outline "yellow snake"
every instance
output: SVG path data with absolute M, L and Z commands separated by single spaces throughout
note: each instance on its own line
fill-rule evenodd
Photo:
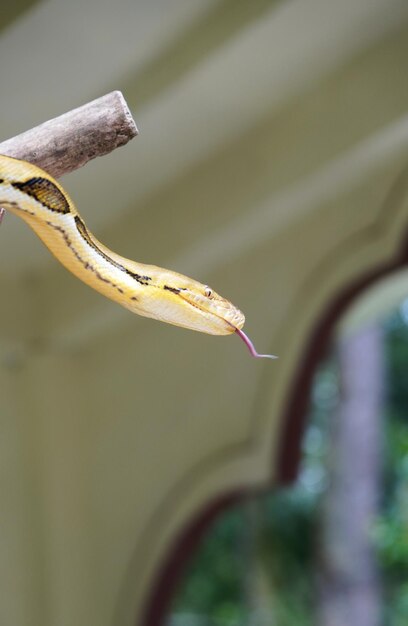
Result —
M 38 167 L 22 160 L 0 155 L 0 206 L 21 217 L 33 230 L 59 261 L 77 277 L 100 293 L 137 314 L 198 331 L 216 335 L 228 335 L 236 332 L 245 342 L 253 356 L 274 358 L 271 355 L 259 355 L 242 329 L 245 319 L 241 311 L 206 285 L 170 270 L 129 260 L 111 251 L 97 240 L 88 229 L 68 195 L 55 179 Z

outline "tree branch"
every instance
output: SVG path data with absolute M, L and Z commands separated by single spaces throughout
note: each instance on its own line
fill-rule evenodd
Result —
M 138 130 L 122 94 L 120 91 L 115 91 L 44 123 L 15 137 L 0 143 L 0 154 L 22 159 L 30 162 L 39 166 L 55 177 L 59 177 L 83 166 L 90 160 L 98 156 L 102 156 L 125 144 L 131 139 L 138 134 Z

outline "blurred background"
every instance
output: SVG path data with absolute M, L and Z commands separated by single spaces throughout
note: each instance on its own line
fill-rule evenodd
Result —
M 407 524 L 408 426 L 407 418 L 408 288 L 406 231 L 408 222 L 408 3 L 404 0 L 98 0 L 20 0 L 0 7 L 1 139 L 8 138 L 117 88 L 123 92 L 141 133 L 125 147 L 92 162 L 61 180 L 93 233 L 110 248 L 127 257 L 177 270 L 209 284 L 244 310 L 247 331 L 260 351 L 279 355 L 279 361 L 253 361 L 237 337 L 209 337 L 135 316 L 95 293 L 62 269 L 22 221 L 8 214 L 1 224 L 0 391 L 0 619 L 10 626 L 93 624 L 100 626 L 267 626 L 404 625 L 408 620 Z

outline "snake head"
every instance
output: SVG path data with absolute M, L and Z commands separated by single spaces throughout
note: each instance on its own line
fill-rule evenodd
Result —
M 241 311 L 230 302 L 206 285 L 175 272 L 161 269 L 156 273 L 151 266 L 147 272 L 152 279 L 134 308 L 139 313 L 172 324 L 214 335 L 228 335 L 243 327 L 245 318 Z
M 230 334 L 243 327 L 245 320 L 243 313 L 234 305 L 229 301 L 221 296 L 206 285 L 202 285 L 200 289 L 182 288 L 177 295 L 181 298 L 193 315 L 194 319 L 194 323 L 200 326 L 204 321 L 207 333 L 219 335 Z M 202 329 L 194 325 L 190 327 L 200 331 Z

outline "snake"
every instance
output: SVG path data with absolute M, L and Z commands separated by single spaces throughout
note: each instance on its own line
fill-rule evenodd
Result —
M 54 178 L 38 166 L 21 159 L 0 155 L 0 205 L 2 212 L 9 211 L 23 219 L 62 265 L 79 279 L 99 293 L 136 314 L 178 326 L 213 335 L 225 335 L 238 334 L 248 348 L 252 356 L 259 358 L 277 358 L 273 355 L 259 354 L 250 339 L 242 330 L 245 320 L 243 313 L 228 300 L 216 293 L 211 287 L 174 271 L 130 260 L 115 253 L 101 243 L 90 231 L 66 191 Z

